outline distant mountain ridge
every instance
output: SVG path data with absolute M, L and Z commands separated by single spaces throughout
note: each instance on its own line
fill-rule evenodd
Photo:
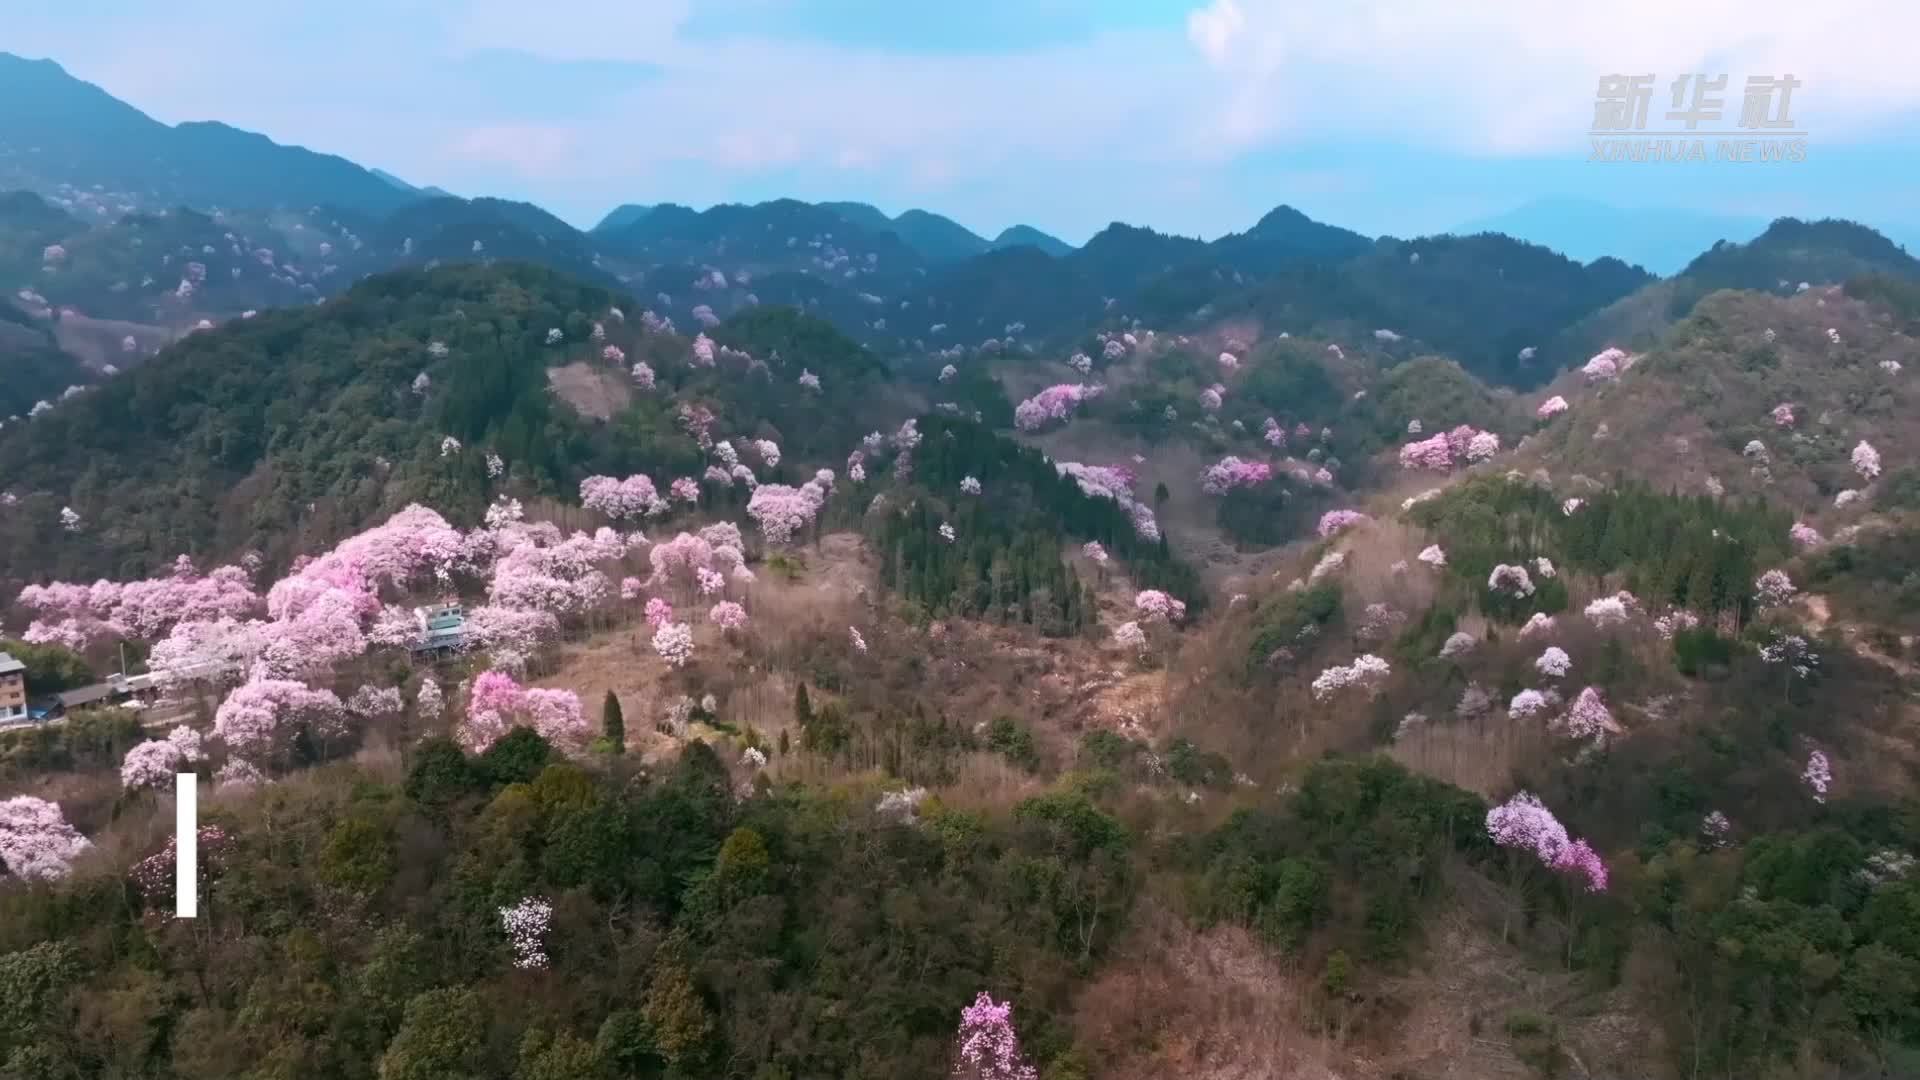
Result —
M 951 261 L 1011 246 L 1030 245 L 1057 257 L 1074 250 L 1069 244 L 1033 226 L 1020 224 L 1008 227 L 990 241 L 943 215 L 913 208 L 891 218 L 872 204 L 854 201 L 829 201 L 806 205 L 838 215 L 845 223 L 871 233 L 893 233 L 929 263 Z M 710 214 L 725 207 L 738 207 L 745 204 L 717 204 L 706 211 L 695 211 L 676 203 L 652 204 L 624 204 L 611 211 L 590 231 L 595 234 L 609 233 L 624 229 L 663 209 L 676 214 Z M 747 207 L 757 209 L 796 200 L 772 200 Z
M 372 214 L 388 214 L 417 195 L 342 157 L 275 143 L 265 136 L 213 122 L 160 123 L 94 85 L 75 78 L 52 60 L 30 60 L 0 51 L 0 188 L 84 192 L 104 205 L 97 215 L 137 208 L 161 209 L 177 205 L 249 207 L 336 205 Z

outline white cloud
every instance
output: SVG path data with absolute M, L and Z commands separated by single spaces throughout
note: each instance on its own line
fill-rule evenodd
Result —
M 577 133 L 569 128 L 546 125 L 522 125 L 485 126 L 468 129 L 459 133 L 447 143 L 446 152 L 452 156 L 480 163 L 504 166 L 525 177 L 534 178 L 564 177 L 570 173 L 578 142 Z
M 1805 83 L 1795 98 L 1795 119 L 1807 125 L 1812 137 L 1848 137 L 1901 119 L 1920 105 L 1920 67 L 1903 56 L 1920 30 L 1920 5 L 1895 5 L 1876 0 L 1832 0 L 1811 20 L 1802 0 L 1624 0 L 1543 8 L 1534 0 L 1357 0 L 1336 4 L 1305 4 L 1274 0 L 1214 0 L 1188 17 L 1189 42 L 1212 71 L 1220 97 L 1209 126 L 1226 148 L 1246 148 L 1289 135 L 1321 133 L 1376 135 L 1476 152 L 1527 153 L 1576 147 L 1590 125 L 1599 76 L 1614 73 L 1652 73 L 1657 77 L 1650 128 L 1662 123 L 1671 78 L 1689 72 L 1729 75 L 1727 127 L 1738 119 L 1739 87 L 1747 76 L 1793 74 Z

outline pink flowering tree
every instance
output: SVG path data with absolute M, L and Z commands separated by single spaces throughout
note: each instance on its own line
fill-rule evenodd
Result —
M 825 502 L 826 492 L 817 482 L 810 481 L 797 488 L 776 484 L 764 484 L 756 488 L 747 505 L 747 513 L 758 525 L 765 540 L 772 544 L 786 544 L 797 534 L 809 529 Z
M 1540 800 L 1529 792 L 1521 791 L 1503 804 L 1490 810 L 1485 818 L 1488 836 L 1497 846 L 1525 855 L 1553 873 L 1566 876 L 1582 886 L 1587 893 L 1603 893 L 1608 887 L 1608 870 L 1598 854 L 1584 839 L 1575 839 Z M 1503 941 L 1507 936 L 1509 927 L 1503 926 Z M 1568 946 L 1570 954 L 1572 943 L 1570 935 Z
M 1235 456 L 1227 456 L 1208 468 L 1201 477 L 1203 491 L 1211 495 L 1224 495 L 1235 489 L 1255 487 L 1270 480 L 1273 474 L 1272 466 L 1267 464 L 1245 461 Z
M 1541 420 L 1548 420 L 1568 410 L 1569 404 L 1563 396 L 1554 395 L 1541 403 L 1536 410 L 1536 417 Z
M 713 606 L 709 613 L 710 620 L 724 632 L 730 632 L 744 628 L 748 621 L 748 616 L 743 606 L 733 601 L 721 601 Z
M 1881 471 L 1881 457 L 1877 450 L 1863 439 L 1853 449 L 1850 456 L 1851 463 L 1856 472 L 1864 479 L 1870 481 L 1878 477 Z
M 1022 402 L 1015 408 L 1015 424 L 1021 431 L 1037 431 L 1053 423 L 1065 421 L 1079 404 L 1100 395 L 1102 388 L 1096 385 L 1078 384 L 1057 384 Z
M 1756 604 L 1763 609 L 1781 606 L 1789 602 L 1797 592 L 1795 585 L 1784 571 L 1777 569 L 1772 569 L 1763 573 L 1756 579 L 1754 596 Z
M 694 644 L 691 629 L 686 623 L 665 622 L 656 628 L 652 638 L 652 645 L 656 652 L 671 668 L 682 668 L 691 660 L 694 649 Z
M 590 733 L 579 699 L 572 691 L 540 688 L 524 688 L 505 672 L 490 670 L 476 677 L 469 698 L 466 720 L 456 733 L 463 745 L 476 752 L 482 751 L 517 725 L 534 730 L 561 752 L 576 753 L 589 741 Z
M 1421 469 L 1444 472 L 1451 469 L 1454 463 L 1454 455 L 1445 433 L 1438 433 L 1428 438 L 1403 445 L 1399 452 L 1399 464 L 1405 469 Z
M 286 679 L 256 678 L 234 689 L 216 710 L 214 731 L 232 755 L 252 760 L 270 759 L 283 753 L 291 739 L 302 730 L 323 742 L 346 734 L 346 713 L 339 699 L 330 691 L 311 688 L 302 683 Z
M 1618 377 L 1622 364 L 1627 358 L 1627 353 L 1615 347 L 1609 347 L 1591 358 L 1582 368 L 1582 372 L 1590 382 L 1610 381 Z
M 498 908 L 503 931 L 514 954 L 515 967 L 525 970 L 538 970 L 548 967 L 546 940 L 553 912 L 551 904 L 539 897 L 528 897 L 515 904 Z
M 185 725 L 178 725 L 164 739 L 147 741 L 131 747 L 123 759 L 121 770 L 123 787 L 130 791 L 165 787 L 171 784 L 175 775 L 205 758 L 200 733 Z
M 1578 695 L 1561 722 L 1561 726 L 1572 738 L 1597 744 L 1620 730 L 1597 688 L 1589 686 Z
M 1135 598 L 1135 610 L 1148 622 L 1177 623 L 1185 617 L 1186 605 L 1181 601 L 1162 591 L 1149 589 L 1138 592 Z
M 1317 530 L 1319 536 L 1326 538 L 1333 536 L 1347 529 L 1371 520 L 1365 514 L 1349 509 L 1327 511 L 1320 519 Z
M 954 1075 L 962 1080 L 1037 1080 L 1037 1070 L 1024 1058 L 1011 1016 L 1012 1006 L 1007 1002 L 996 1002 L 983 990 L 972 1004 L 963 1009 L 956 1039 L 956 1060 Z
M 1311 687 L 1314 700 L 1323 701 L 1349 688 L 1359 688 L 1370 698 L 1378 694 L 1391 674 L 1390 663 L 1377 656 L 1366 653 L 1347 665 L 1329 667 L 1316 677 Z
M 26 881 L 55 881 L 71 873 L 72 863 L 92 845 L 66 821 L 58 803 L 23 795 L 0 801 L 0 860 L 8 874 Z
M 598 511 L 616 520 L 626 520 L 642 516 L 657 516 L 667 511 L 668 505 L 658 492 L 651 478 L 641 474 L 635 474 L 623 480 L 601 475 L 589 476 L 580 486 L 581 503 L 588 509 Z
M 1821 750 L 1814 750 L 1810 754 L 1800 778 L 1816 803 L 1825 803 L 1832 783 L 1831 767 L 1827 756 Z

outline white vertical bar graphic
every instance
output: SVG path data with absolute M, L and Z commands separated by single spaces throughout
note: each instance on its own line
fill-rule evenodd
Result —
M 193 773 L 176 773 L 176 918 L 197 918 L 197 775 Z

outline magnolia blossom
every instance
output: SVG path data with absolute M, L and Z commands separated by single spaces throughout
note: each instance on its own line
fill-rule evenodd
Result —
M 283 739 L 302 726 L 325 737 L 344 733 L 344 710 L 338 698 L 330 691 L 310 688 L 298 681 L 258 677 L 233 690 L 216 710 L 214 730 L 232 753 L 249 757 L 273 753 Z
M 1777 607 L 1786 603 L 1798 592 L 1795 586 L 1784 570 L 1773 569 L 1765 572 L 1756 579 L 1754 599 L 1761 608 Z
M 1585 840 L 1571 838 L 1565 828 L 1535 795 L 1522 791 L 1504 804 L 1489 811 L 1486 818 L 1487 834 L 1498 846 L 1528 852 L 1549 869 L 1572 877 L 1583 882 L 1588 892 L 1603 892 L 1607 888 L 1608 874 L 1603 861 Z
M 81 525 L 82 520 L 79 514 L 70 507 L 63 507 L 59 515 L 59 519 L 64 530 L 70 532 L 77 532 Z
M 670 603 L 660 597 L 650 597 L 644 607 L 644 617 L 649 626 L 657 630 L 671 622 L 673 617 L 673 608 Z
M 1804 522 L 1796 522 L 1789 531 L 1789 540 L 1798 547 L 1814 547 L 1823 543 L 1824 539 L 1820 533 Z
M 960 483 L 960 490 L 964 494 L 977 496 L 981 494 L 982 488 L 980 481 L 974 476 L 964 476 Z
M 1348 665 L 1331 667 L 1325 670 L 1313 681 L 1311 688 L 1315 701 L 1324 700 L 1331 695 L 1349 687 L 1359 686 L 1371 696 L 1377 694 L 1392 670 L 1388 662 L 1372 654 L 1364 654 Z
M 1444 568 L 1447 564 L 1447 559 L 1444 551 L 1438 544 L 1427 546 L 1416 556 L 1417 560 L 1434 568 Z
M 1682 609 L 1673 609 L 1654 620 L 1655 630 L 1663 640 L 1670 640 L 1678 633 L 1697 628 L 1701 621 L 1699 617 L 1690 611 Z
M 1449 659 L 1464 655 L 1474 650 L 1478 644 L 1478 640 L 1474 635 L 1464 632 L 1456 632 L 1447 638 L 1438 654 L 1440 658 Z
M 1570 517 L 1584 505 L 1584 500 L 1578 497 L 1570 497 L 1563 502 L 1561 508 L 1564 516 Z
M 420 718 L 426 720 L 437 720 L 444 714 L 444 695 L 438 683 L 432 677 L 423 679 L 415 700 L 415 711 Z
M 121 777 L 123 786 L 130 791 L 151 788 L 161 788 L 170 784 L 185 762 L 180 748 L 171 742 L 163 740 L 151 740 L 137 744 L 128 750 L 121 764 Z
M 14 877 L 27 881 L 54 881 L 65 877 L 71 872 L 72 863 L 92 845 L 66 821 L 58 804 L 31 796 L 20 795 L 0 801 L 0 861 Z
M 1114 633 L 1114 643 L 1123 648 L 1139 651 L 1147 648 L 1148 640 L 1146 634 L 1138 622 L 1128 621 L 1117 626 Z
M 1856 472 L 1869 482 L 1877 477 L 1881 471 L 1881 459 L 1879 454 L 1867 441 L 1861 440 L 1851 452 L 1851 463 Z
M 1277 449 L 1285 448 L 1287 441 L 1287 433 L 1285 428 L 1279 424 L 1275 417 L 1270 416 L 1264 421 L 1262 438 L 1270 445 Z
M 1565 730 L 1576 739 L 1598 741 L 1619 730 L 1610 711 L 1606 706 L 1597 688 L 1590 686 L 1581 691 L 1561 722 Z
M 1403 468 L 1445 471 L 1451 469 L 1454 463 L 1454 453 L 1445 433 L 1437 433 L 1429 438 L 1403 445 L 1399 453 L 1399 463 Z
M 1536 417 L 1543 420 L 1549 419 L 1564 412 L 1569 408 L 1568 403 L 1564 397 L 1555 395 L 1542 402 L 1536 410 Z
M 692 359 L 696 365 L 710 367 L 715 365 L 715 343 L 705 333 L 698 333 L 692 345 Z
M 1138 592 L 1135 598 L 1135 608 L 1148 621 L 1177 622 L 1184 618 L 1186 610 L 1186 604 L 1162 591 L 1149 589 Z
M 1198 397 L 1199 404 L 1209 412 L 1219 411 L 1223 404 L 1223 395 L 1220 389 L 1216 387 L 1209 387 L 1202 390 Z
M 1523 720 L 1530 719 L 1543 713 L 1550 708 L 1554 701 L 1546 694 L 1534 689 L 1525 689 L 1516 694 L 1509 704 L 1508 709 L 1509 715 L 1515 719 Z
M 850 642 L 851 646 L 858 652 L 863 654 L 868 651 L 868 646 L 864 638 L 856 628 L 850 626 L 848 629 Z
M 1354 526 L 1362 524 L 1369 520 L 1365 514 L 1349 509 L 1327 511 L 1320 519 L 1317 528 L 1318 535 L 1323 538 L 1328 538 Z
M 778 484 L 763 484 L 756 488 L 747 505 L 747 513 L 759 526 L 768 543 L 783 544 L 810 527 L 824 504 L 826 493 L 818 483 L 811 481 L 797 488 Z
M 1557 571 L 1551 560 L 1545 557 L 1537 557 L 1534 561 L 1535 572 L 1543 579 L 1554 579 L 1557 575 Z
M 451 436 L 445 436 L 440 444 L 439 451 L 441 457 L 446 458 L 461 451 L 462 445 L 459 440 Z
M 429 390 L 431 386 L 431 380 L 427 372 L 423 371 L 417 374 L 411 384 L 412 393 L 423 397 Z
M 1535 668 L 1543 674 L 1552 678 L 1560 678 L 1566 676 L 1572 667 L 1569 655 L 1558 646 L 1548 646 L 1535 661 Z
M 1552 632 L 1555 626 L 1555 621 L 1553 617 L 1542 612 L 1534 612 L 1520 630 L 1520 637 L 1525 638 Z
M 963 1009 L 957 1040 L 957 1058 L 955 1076 L 967 1080 L 1037 1080 L 1038 1072 L 1024 1057 L 1011 1018 L 1011 1004 L 994 1001 L 984 990 L 976 998 L 973 1004 Z
M 544 943 L 553 912 L 551 905 L 543 899 L 529 897 L 514 905 L 498 908 L 502 927 L 513 950 L 515 967 L 525 970 L 544 969 L 549 965 Z
M 1701 821 L 1700 832 L 1705 846 L 1710 849 L 1718 849 L 1726 846 L 1731 830 L 1731 823 L 1723 812 L 1716 810 L 1706 815 Z
M 1490 573 L 1487 586 L 1490 591 L 1506 593 L 1516 598 L 1523 598 L 1533 595 L 1535 588 L 1526 568 L 1518 565 L 1498 564 Z
M 697 504 L 700 493 L 698 482 L 690 477 L 681 477 L 676 479 L 669 485 L 669 494 L 673 499 L 690 504 Z
M 1101 544 L 1096 541 L 1089 541 L 1082 546 L 1082 554 L 1097 564 L 1104 565 L 1109 559 L 1109 555 Z
M 671 667 L 683 667 L 691 658 L 693 650 L 693 641 L 691 629 L 687 624 L 666 622 L 659 625 L 652 638 L 652 645 L 658 655 Z
M 752 441 L 750 445 L 768 468 L 773 468 L 779 465 L 781 458 L 780 449 L 776 443 L 770 440 L 760 439 Z
M 957 532 L 950 523 L 942 523 L 939 527 L 938 531 L 943 540 L 950 544 L 956 542 L 957 538 Z
M 1822 751 L 1815 750 L 1810 754 L 1800 779 L 1808 788 L 1816 802 L 1825 803 L 1832 781 L 1829 759 Z
M 654 369 L 648 364 L 644 362 L 636 362 L 631 369 L 631 376 L 636 386 L 643 391 L 650 391 L 656 388 L 656 375 Z
M 1307 580 L 1308 584 L 1316 583 L 1322 578 L 1343 568 L 1346 560 L 1345 554 L 1341 552 L 1330 552 L 1319 560 L 1310 572 Z
M 1618 377 L 1620 362 L 1626 360 L 1626 353 L 1618 348 L 1610 347 L 1591 358 L 1583 368 L 1582 372 L 1590 382 L 1611 380 Z
M 743 628 L 748 623 L 748 616 L 743 606 L 733 601 L 723 601 L 716 604 L 710 609 L 709 616 L 710 620 L 724 631 L 731 631 Z
M 1064 421 L 1080 403 L 1098 396 L 1103 388 L 1096 385 L 1078 384 L 1057 384 L 1022 402 L 1015 408 L 1015 424 L 1021 431 L 1036 431 L 1055 421 Z
M 1264 463 L 1248 462 L 1234 456 L 1227 456 L 1208 468 L 1201 477 L 1203 491 L 1211 495 L 1223 495 L 1236 488 L 1257 486 L 1271 479 L 1273 472 L 1272 466 Z
M 348 711 L 356 715 L 371 719 L 396 716 L 404 709 L 404 700 L 398 687 L 385 687 L 361 686 L 349 699 L 346 704 Z
M 821 380 L 817 375 L 803 368 L 802 373 L 798 376 L 797 381 L 800 386 L 811 391 L 819 392 L 822 388 Z
M 1481 431 L 1474 434 L 1469 441 L 1464 457 L 1472 464 L 1488 460 L 1500 450 L 1500 439 L 1496 433 Z
M 1630 617 L 1631 612 L 1623 600 L 1617 596 L 1599 598 L 1588 604 L 1584 610 L 1585 616 L 1598 627 L 1607 628 L 1623 625 Z
M 602 475 L 589 476 L 580 485 L 581 501 L 585 508 L 603 513 L 616 520 L 632 518 L 643 514 L 652 516 L 664 513 L 669 506 L 658 492 L 651 478 L 643 474 L 634 474 L 622 480 Z

